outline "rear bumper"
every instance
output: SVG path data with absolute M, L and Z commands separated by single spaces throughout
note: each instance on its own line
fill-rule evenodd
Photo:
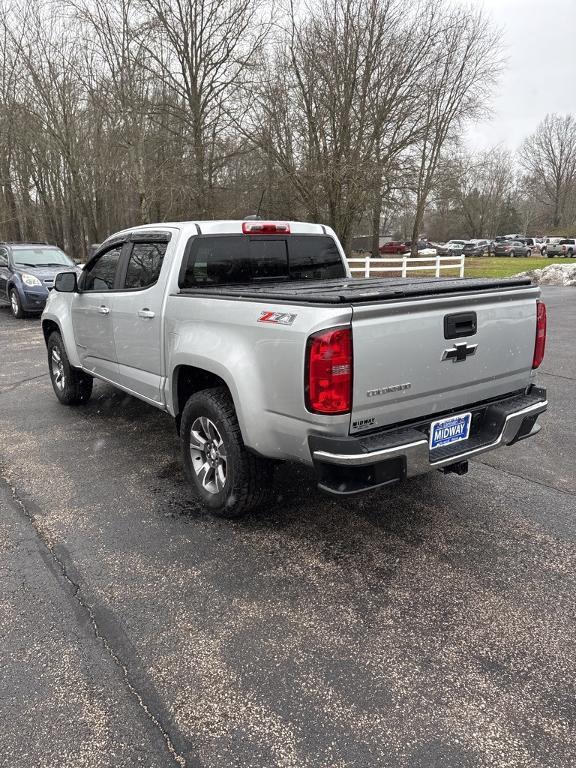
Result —
M 485 452 L 532 436 L 538 432 L 537 417 L 547 409 L 546 390 L 533 386 L 528 394 L 518 395 L 472 409 L 472 427 L 469 439 L 433 450 L 429 450 L 429 426 L 435 418 L 417 425 L 359 437 L 338 438 L 314 436 L 309 439 L 310 449 L 320 488 L 333 494 L 346 495 L 362 492 L 434 470 L 458 464 Z

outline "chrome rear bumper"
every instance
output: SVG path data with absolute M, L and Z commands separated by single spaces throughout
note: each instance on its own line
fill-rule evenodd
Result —
M 318 474 L 320 487 L 333 493 L 354 493 L 459 463 L 504 445 L 509 445 L 536 434 L 540 428 L 536 423 L 538 416 L 546 410 L 548 403 L 544 389 L 533 388 L 528 395 L 517 396 L 476 409 L 481 425 L 476 433 L 467 440 L 442 448 L 430 450 L 426 424 L 419 424 L 417 428 L 409 427 L 362 438 L 350 438 L 334 442 L 334 450 L 330 445 L 330 438 L 311 438 L 311 451 L 314 464 Z

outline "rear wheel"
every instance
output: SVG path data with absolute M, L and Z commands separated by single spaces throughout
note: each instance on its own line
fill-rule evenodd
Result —
M 214 515 L 225 518 L 237 518 L 264 502 L 269 497 L 273 475 L 273 463 L 252 454 L 245 447 L 231 397 L 226 387 L 215 387 L 198 392 L 189 398 L 183 411 L 180 430 L 183 462 L 187 478 L 201 499 Z
M 15 318 L 21 319 L 25 317 L 25 313 L 22 308 L 19 296 L 16 290 L 13 287 L 10 292 L 10 302 L 12 313 Z
M 527 257 L 527 258 L 531 256 L 531 252 L 532 253 L 530 249 L 528 249 L 525 256 Z
M 82 404 L 88 401 L 92 392 L 93 378 L 70 365 L 60 333 L 53 331 L 48 340 L 48 358 L 50 377 L 54 391 L 61 404 L 70 405 Z

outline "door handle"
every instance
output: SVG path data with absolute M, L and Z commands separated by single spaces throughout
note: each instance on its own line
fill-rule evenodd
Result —
M 110 313 L 110 308 L 104 305 L 102 305 L 98 308 L 98 312 L 101 314 L 106 315 Z
M 155 317 L 155 312 L 147 308 L 142 308 L 138 313 L 139 317 L 151 319 Z

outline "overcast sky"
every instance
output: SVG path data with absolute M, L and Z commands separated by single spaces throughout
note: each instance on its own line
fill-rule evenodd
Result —
M 513 150 L 519 146 L 525 136 L 533 132 L 540 120 L 549 112 L 576 114 L 576 0 L 470 0 L 476 5 L 483 6 L 496 25 L 503 30 L 503 38 L 494 40 L 495 52 L 505 50 L 508 60 L 492 103 L 492 120 L 476 125 L 468 129 L 468 143 L 475 150 L 502 144 Z

